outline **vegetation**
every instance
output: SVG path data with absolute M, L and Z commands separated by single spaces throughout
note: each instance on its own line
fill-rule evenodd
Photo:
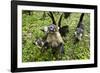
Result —
M 44 16 L 44 12 L 40 11 L 34 11 L 26 12 L 28 11 L 23 11 L 22 14 L 22 62 L 27 62 L 44 61 L 50 61 L 55 60 L 51 51 L 51 49 L 46 49 L 48 50 L 43 53 L 42 54 L 40 48 L 37 48 L 39 47 L 33 44 L 35 39 L 39 37 L 43 37 L 44 35 L 44 34 L 40 29 L 44 27 L 45 26 L 49 25 L 53 22 L 52 21 L 48 15 L 47 16 L 47 12 L 46 11 Z M 84 34 L 82 39 L 79 43 L 75 44 L 73 44 L 74 40 L 74 33 L 78 23 L 81 13 L 77 13 L 73 12 L 73 14 L 72 12 L 68 18 L 64 18 L 64 15 L 62 21 L 62 26 L 67 25 L 69 26 L 69 33 L 68 33 L 65 41 L 64 42 L 65 55 L 64 53 L 62 60 L 76 60 L 89 59 L 90 57 L 90 14 L 86 13 L 85 14 L 83 21 L 85 27 L 84 28 Z M 55 11 L 54 16 L 56 21 L 58 21 L 59 15 L 60 17 L 61 13 L 56 13 Z

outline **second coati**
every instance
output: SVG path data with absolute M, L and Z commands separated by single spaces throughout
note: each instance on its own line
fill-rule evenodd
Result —
M 76 28 L 76 30 L 74 34 L 75 39 L 74 44 L 75 44 L 81 40 L 84 32 L 84 26 L 82 21 L 84 16 L 84 13 L 82 13 L 80 17 L 80 19 Z

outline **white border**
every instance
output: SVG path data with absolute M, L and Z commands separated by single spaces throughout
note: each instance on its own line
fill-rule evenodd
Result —
M 84 9 L 70 8 L 65 8 L 51 7 L 47 7 L 33 6 L 26 6 L 20 5 L 16 8 L 18 8 L 18 13 L 17 11 L 18 15 L 17 13 L 18 17 L 17 22 L 18 22 L 17 27 L 18 27 L 17 32 L 18 36 L 17 34 L 18 40 L 17 45 L 18 43 L 17 47 L 18 45 L 17 57 L 17 61 L 18 63 L 17 62 L 18 66 L 17 64 L 18 68 L 32 67 L 51 66 L 65 65 L 69 65 L 84 64 L 93 64 L 94 62 L 94 39 L 93 41 L 94 37 L 94 10 L 90 9 Z M 90 34 L 90 38 L 91 36 L 90 41 L 90 59 L 88 60 L 77 60 L 63 61 L 50 61 L 46 62 L 48 61 L 44 62 L 32 62 L 22 63 L 22 10 L 29 10 L 44 11 L 52 11 L 67 12 L 77 12 L 84 13 L 82 12 L 86 13 L 90 13 L 90 21 L 91 19 L 90 24 L 90 32 L 91 30 Z

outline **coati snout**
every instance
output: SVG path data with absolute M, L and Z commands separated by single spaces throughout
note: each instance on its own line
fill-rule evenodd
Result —
M 48 27 L 49 32 L 55 32 L 56 28 L 56 25 L 52 24 Z

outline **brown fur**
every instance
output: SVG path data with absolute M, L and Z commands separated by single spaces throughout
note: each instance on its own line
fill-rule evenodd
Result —
M 48 33 L 46 41 L 47 41 L 50 46 L 54 47 L 58 47 L 59 45 L 59 44 L 63 43 L 63 40 L 59 32 L 58 33 L 58 29 L 56 29 L 55 32 L 50 32 Z

